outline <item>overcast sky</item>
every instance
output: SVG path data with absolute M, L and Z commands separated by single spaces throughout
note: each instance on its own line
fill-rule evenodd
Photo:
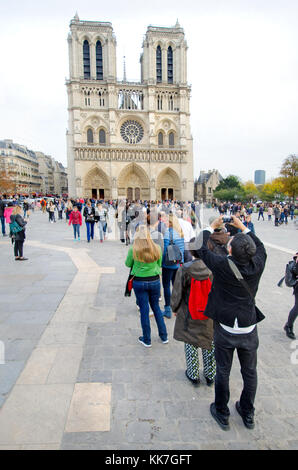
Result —
M 117 40 L 117 75 L 121 80 L 123 75 L 123 55 L 126 56 L 127 80 L 140 79 L 140 56 L 143 38 L 148 25 L 174 26 L 177 19 L 184 29 L 188 47 L 188 82 L 192 85 L 191 118 L 194 151 L 195 177 L 202 170 L 217 168 L 224 177 L 235 173 L 244 181 L 253 179 L 255 169 L 266 169 L 266 180 L 278 176 L 282 160 L 292 153 L 298 153 L 298 0 L 171 0 L 145 2 L 116 0 L 112 2 L 101 2 L 93 0 L 52 0 L 48 4 L 35 0 L 0 0 L 0 59 L 0 139 L 9 138 L 34 150 L 39 150 L 66 164 L 67 97 L 65 79 L 69 77 L 67 39 L 70 21 L 78 10 L 80 20 L 111 21 Z

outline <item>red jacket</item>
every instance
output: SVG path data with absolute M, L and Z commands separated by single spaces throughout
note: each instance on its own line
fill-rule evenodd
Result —
M 82 216 L 80 212 L 80 211 L 76 210 L 78 211 L 72 211 L 70 214 L 69 221 L 69 225 L 73 224 L 77 224 L 82 225 Z

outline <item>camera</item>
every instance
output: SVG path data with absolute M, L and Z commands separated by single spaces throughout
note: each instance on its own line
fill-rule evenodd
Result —
M 224 216 L 223 218 L 223 222 L 225 223 L 229 223 L 233 222 L 233 218 L 228 216 Z

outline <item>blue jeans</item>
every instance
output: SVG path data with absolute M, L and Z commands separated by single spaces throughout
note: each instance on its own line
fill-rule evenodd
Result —
M 160 288 L 160 280 L 150 281 L 137 281 L 133 280 L 133 288 L 137 299 L 137 303 L 140 308 L 141 324 L 143 332 L 143 339 L 146 344 L 151 344 L 151 331 L 149 315 L 149 303 L 154 314 L 155 320 L 157 324 L 158 330 L 159 335 L 162 341 L 167 340 L 167 331 L 162 312 L 159 306 Z
M 102 241 L 104 238 L 104 222 L 103 222 L 99 220 L 98 225 L 100 240 Z
M 1 216 L 0 219 L 1 219 L 2 233 L 4 236 L 5 234 L 5 220 L 4 216 Z
M 170 306 L 171 295 L 171 291 L 170 284 L 174 285 L 175 277 L 176 277 L 177 269 L 171 269 L 163 267 L 162 270 L 162 281 L 163 285 L 165 302 L 165 306 Z
M 80 225 L 78 224 L 73 224 L 73 225 L 74 236 L 75 240 L 77 235 L 79 239 L 80 237 Z
M 87 234 L 87 239 L 89 243 L 90 240 L 90 236 L 93 240 L 94 236 L 94 222 L 86 222 Z

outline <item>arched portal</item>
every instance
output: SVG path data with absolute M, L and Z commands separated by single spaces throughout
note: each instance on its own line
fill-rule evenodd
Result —
M 162 200 L 175 199 L 181 199 L 181 184 L 180 179 L 176 172 L 172 168 L 167 167 L 158 175 L 156 187 L 156 192 L 157 198 Z
M 125 197 L 130 200 L 144 200 L 149 199 L 150 195 L 150 187 L 148 175 L 146 174 L 145 170 L 135 163 L 131 163 L 124 168 L 121 172 L 118 178 L 118 197 Z
M 86 175 L 84 181 L 84 197 L 87 197 L 97 199 L 105 199 L 110 198 L 111 194 L 110 183 L 109 178 L 103 170 L 96 166 L 89 171 Z

